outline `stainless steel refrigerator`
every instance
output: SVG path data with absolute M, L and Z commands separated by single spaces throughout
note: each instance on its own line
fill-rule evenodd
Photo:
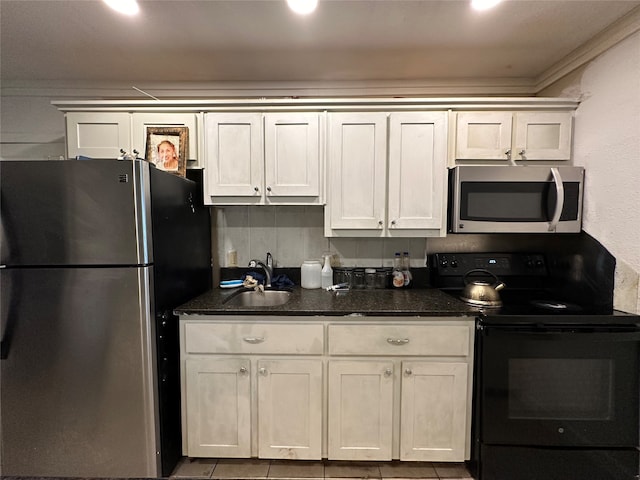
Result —
M 132 477 L 157 477 L 169 475 L 181 456 L 178 321 L 172 314 L 173 308 L 211 287 L 210 216 L 202 201 L 198 183 L 157 169 L 145 161 L 93 160 L 66 160 L 62 161 L 0 161 L 0 323 L 1 344 L 0 376 L 1 474 L 5 476 Z

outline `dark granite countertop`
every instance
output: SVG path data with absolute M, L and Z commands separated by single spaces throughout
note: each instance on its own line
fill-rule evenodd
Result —
M 177 315 L 239 315 L 284 316 L 343 316 L 353 314 L 360 314 L 368 316 L 467 316 L 477 314 L 479 310 L 437 289 L 421 288 L 402 290 L 352 290 L 347 293 L 338 294 L 321 289 L 304 289 L 300 287 L 294 287 L 289 301 L 283 305 L 263 307 L 230 306 L 224 302 L 239 290 L 215 288 L 174 309 Z

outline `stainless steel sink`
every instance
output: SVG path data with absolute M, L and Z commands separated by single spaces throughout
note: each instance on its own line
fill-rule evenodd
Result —
M 238 292 L 225 301 L 225 305 L 231 306 L 252 307 L 261 307 L 278 306 L 287 303 L 290 299 L 291 291 L 285 290 L 267 290 L 263 291 L 257 290 L 248 290 Z

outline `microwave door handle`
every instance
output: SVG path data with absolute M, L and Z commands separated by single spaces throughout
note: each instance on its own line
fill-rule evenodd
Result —
M 564 205 L 564 187 L 562 179 L 559 170 L 556 168 L 551 168 L 551 173 L 555 184 L 556 190 L 556 205 L 555 209 L 554 214 L 549 225 L 548 231 L 555 231 L 556 228 L 560 220 Z

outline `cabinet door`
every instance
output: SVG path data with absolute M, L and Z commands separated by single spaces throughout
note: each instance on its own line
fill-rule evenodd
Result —
M 80 155 L 93 158 L 116 158 L 121 156 L 120 149 L 131 153 L 131 117 L 130 113 L 114 112 L 97 112 L 93 113 L 81 112 L 70 112 L 66 114 L 67 138 L 67 154 L 70 159 Z
M 434 229 L 439 231 L 445 228 L 444 216 L 447 143 L 446 127 L 447 117 L 446 112 L 408 112 L 390 114 L 389 146 L 388 232 L 390 236 L 417 229 Z
M 400 460 L 441 461 L 464 461 L 466 440 L 467 388 L 468 365 L 464 363 L 403 362 L 402 372 L 400 455 Z
M 267 113 L 265 117 L 265 176 L 266 198 L 269 203 L 277 203 L 281 197 L 320 197 L 320 168 L 319 113 Z
M 387 131 L 387 115 L 383 113 L 334 113 L 329 116 L 330 127 L 329 164 L 329 174 L 330 182 L 327 202 L 330 206 L 330 229 L 362 229 L 377 230 L 379 237 L 383 235 L 385 222 Z
M 151 160 L 148 156 L 146 151 L 147 141 L 147 127 L 188 127 L 188 141 L 187 160 L 195 160 L 199 159 L 198 144 L 197 113 L 152 113 L 144 112 L 142 113 L 133 113 L 132 118 L 132 148 L 137 150 L 141 157 Z
M 572 112 L 525 112 L 515 114 L 515 137 L 513 153 L 514 158 L 522 160 L 569 160 L 571 156 L 572 118 Z
M 257 204 L 263 202 L 263 158 L 262 114 L 257 113 L 212 113 L 206 115 L 205 120 L 205 203 L 212 204 L 216 203 L 216 197 L 220 197 L 221 202 L 245 204 Z
M 469 159 L 509 160 L 512 138 L 512 112 L 459 112 L 457 116 L 456 149 L 456 159 Z
M 251 425 L 250 420 L 250 363 L 248 359 L 220 359 L 205 357 L 201 358 L 187 358 L 186 363 L 186 389 L 187 451 L 189 457 L 249 457 Z
M 258 454 L 260 458 L 303 459 L 321 459 L 322 421 L 322 360 L 296 360 L 258 360 Z
M 393 363 L 389 361 L 330 361 L 328 377 L 328 458 L 339 460 L 391 460 L 392 451 L 393 393 Z

